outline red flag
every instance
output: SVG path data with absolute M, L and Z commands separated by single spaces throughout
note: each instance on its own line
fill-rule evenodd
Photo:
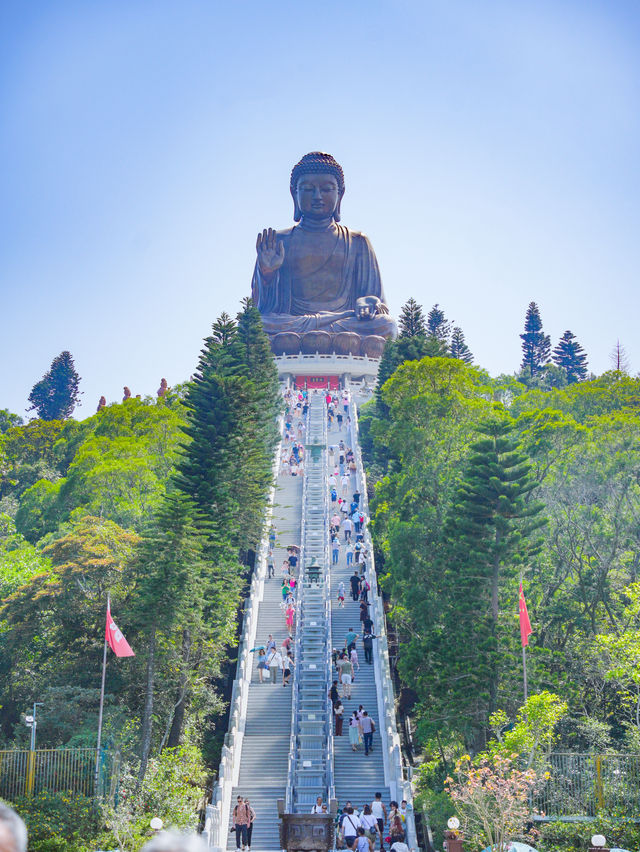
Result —
M 106 621 L 105 638 L 110 647 L 117 657 L 129 657 L 135 655 L 124 636 L 117 626 L 112 617 L 110 611 L 110 604 L 108 604 Z
M 522 646 L 524 649 L 528 644 L 528 636 L 533 632 L 531 626 L 528 614 L 527 607 L 524 595 L 523 586 L 522 582 L 520 582 L 519 591 L 519 618 Z

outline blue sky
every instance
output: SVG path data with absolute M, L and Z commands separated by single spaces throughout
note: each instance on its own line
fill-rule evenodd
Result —
M 163 375 L 171 384 L 189 378 L 210 323 L 224 310 L 234 314 L 249 289 L 258 229 L 290 225 L 293 211 L 287 185 L 291 167 L 307 150 L 328 150 L 342 163 L 347 178 L 342 223 L 367 233 L 375 247 L 392 313 L 411 295 L 427 308 L 437 302 L 464 331 L 477 363 L 495 374 L 517 370 L 526 304 L 536 300 L 553 344 L 569 328 L 583 344 L 595 373 L 609 368 L 609 353 L 619 337 L 636 373 L 640 367 L 638 270 L 640 263 L 640 6 L 637 2 L 473 0 L 296 3 L 103 0 L 6 2 L 0 10 L 0 405 L 23 415 L 29 391 L 61 350 L 71 350 L 85 390 L 79 417 L 93 413 L 100 395 L 119 401 L 125 383 L 136 393 L 154 393 Z

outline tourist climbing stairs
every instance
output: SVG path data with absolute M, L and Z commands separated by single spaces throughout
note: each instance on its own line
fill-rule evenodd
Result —
M 356 405 L 350 402 L 344 428 L 327 427 L 327 411 L 323 393 L 310 393 L 306 427 L 304 477 L 277 476 L 272 508 L 277 533 L 274 552 L 275 578 L 268 579 L 266 566 L 267 542 L 262 545 L 247 604 L 229 724 L 213 801 L 207 810 L 207 832 L 210 846 L 219 850 L 236 848 L 235 834 L 229 831 L 237 795 L 248 798 L 256 814 L 251 847 L 256 852 L 279 850 L 278 807 L 289 813 L 309 813 L 318 795 L 330 808 L 336 799 L 340 808 L 349 800 L 360 811 L 379 791 L 386 806 L 391 799 L 411 798 L 410 785 L 404 776 L 396 720 L 382 601 L 378 593 L 369 532 L 365 531 L 365 547 L 369 551 L 365 572 L 370 585 L 370 610 L 375 636 L 372 664 L 365 662 L 361 638 L 357 640 L 359 662 L 350 698 L 343 699 L 345 705 L 343 735 L 334 737 L 333 716 L 328 690 L 336 674 L 331 657 L 332 649 L 343 649 L 348 630 L 361 634 L 358 604 L 348 595 L 354 563 L 347 565 L 344 545 L 336 565 L 331 565 L 329 519 L 334 507 L 329 501 L 329 476 L 338 457 L 339 442 L 354 450 L 356 464 L 346 494 L 349 501 L 359 491 L 363 513 L 368 513 L 365 476 L 360 455 Z M 280 566 L 292 544 L 301 547 L 296 593 L 294 647 L 295 665 L 291 685 L 283 687 L 281 672 L 276 683 L 259 683 L 255 650 L 272 634 L 279 648 L 287 633 L 282 606 Z M 362 705 L 376 725 L 371 754 L 365 755 L 361 743 L 354 752 L 349 741 L 349 716 Z M 412 816 L 406 820 L 409 848 L 417 849 Z M 347 594 L 344 607 L 338 606 L 337 589 L 342 580 Z

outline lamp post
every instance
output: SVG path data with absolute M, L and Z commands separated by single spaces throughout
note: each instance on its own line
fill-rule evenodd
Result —
M 606 839 L 604 835 L 596 834 L 591 837 L 591 846 L 589 852 L 609 852 L 609 850 L 606 846 Z
M 447 823 L 448 829 L 444 833 L 444 845 L 447 851 L 448 852 L 462 852 L 462 848 L 463 840 L 458 831 L 460 823 L 456 816 L 449 818 Z
M 27 771 L 25 789 L 25 794 L 30 797 L 33 793 L 35 774 L 35 750 L 37 722 L 37 707 L 42 706 L 42 702 L 33 702 L 33 711 L 31 715 L 25 715 L 25 722 L 26 726 L 31 728 L 30 747 L 27 764 Z

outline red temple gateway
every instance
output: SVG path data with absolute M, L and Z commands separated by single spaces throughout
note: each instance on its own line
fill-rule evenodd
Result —
M 307 389 L 323 389 L 327 388 L 331 390 L 337 390 L 339 387 L 339 375 L 295 375 L 295 387 L 300 390 Z

